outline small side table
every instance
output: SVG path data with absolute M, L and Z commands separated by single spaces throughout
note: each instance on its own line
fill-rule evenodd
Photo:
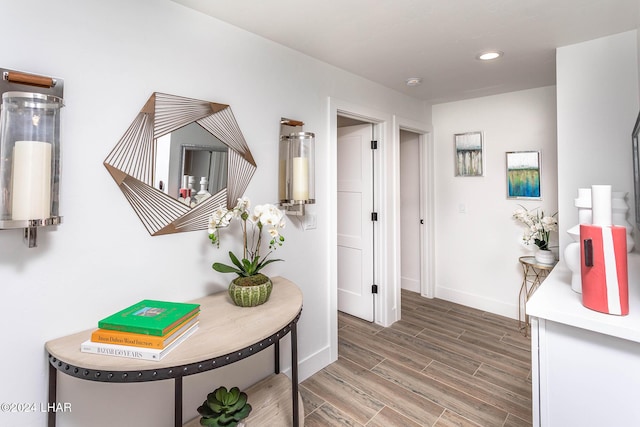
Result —
M 523 269 L 523 279 L 519 294 L 519 302 L 518 323 L 520 331 L 524 331 L 524 335 L 528 337 L 528 333 L 530 326 L 529 317 L 526 313 L 525 307 L 528 300 L 554 267 L 556 263 L 550 264 L 544 264 L 537 262 L 534 256 L 521 256 L 519 261 Z

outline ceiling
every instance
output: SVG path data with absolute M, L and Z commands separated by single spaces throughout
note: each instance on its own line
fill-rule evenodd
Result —
M 282 0 L 172 0 L 179 3 L 390 88 L 433 104 L 527 89 L 555 84 L 555 48 L 630 30 L 640 28 L 640 0 Z M 504 52 L 503 58 L 484 62 L 475 59 L 479 52 L 494 49 Z M 411 87 L 406 85 L 406 80 L 413 77 L 422 78 L 422 84 Z

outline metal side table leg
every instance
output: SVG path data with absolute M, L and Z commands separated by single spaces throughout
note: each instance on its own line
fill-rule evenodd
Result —
M 49 407 L 54 407 L 57 399 L 57 369 L 49 362 L 49 376 L 48 380 L 49 384 L 48 389 L 48 399 Z M 53 410 L 48 412 L 48 421 L 47 423 L 48 427 L 56 427 L 56 411 Z
M 174 379 L 174 423 L 175 427 L 180 427 L 183 425 L 182 420 L 182 402 L 183 398 L 182 393 L 182 378 L 183 377 L 179 376 Z
M 293 427 L 299 427 L 299 412 L 298 369 L 297 340 L 297 324 L 293 323 L 291 330 L 291 341 L 292 363 L 292 376 L 291 380 L 292 386 L 292 400 L 293 418 Z

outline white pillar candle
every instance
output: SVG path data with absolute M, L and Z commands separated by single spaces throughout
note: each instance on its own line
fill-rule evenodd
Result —
M 294 157 L 292 163 L 293 166 L 292 171 L 292 195 L 294 200 L 308 200 L 309 196 L 309 186 L 308 171 L 309 167 L 308 158 L 304 157 Z
M 50 217 L 51 207 L 51 165 L 52 147 L 51 143 L 36 141 L 16 141 L 13 153 L 12 182 L 12 220 L 19 220 L 44 219 Z
M 612 200 L 611 185 L 592 185 L 592 221 L 593 225 L 604 226 L 612 226 Z

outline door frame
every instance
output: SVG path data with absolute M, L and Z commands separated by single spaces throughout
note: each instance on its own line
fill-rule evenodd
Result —
M 394 132 L 398 137 L 399 145 L 400 130 L 412 132 L 419 135 L 419 175 L 420 187 L 420 216 L 424 223 L 420 230 L 420 259 L 424 261 L 420 265 L 420 295 L 427 298 L 435 298 L 435 180 L 434 172 L 435 166 L 434 158 L 435 152 L 432 140 L 432 131 L 425 124 L 394 115 Z M 397 172 L 401 169 L 398 164 Z
M 375 275 L 379 291 L 375 299 L 374 322 L 386 327 L 400 319 L 401 264 L 400 255 L 400 171 L 400 128 L 420 134 L 421 148 L 421 168 L 430 176 L 423 191 L 428 196 L 424 197 L 426 226 L 422 240 L 427 261 L 424 267 L 427 280 L 421 280 L 421 288 L 426 288 L 423 294 L 432 296 L 434 283 L 429 277 L 435 277 L 433 270 L 433 225 L 434 221 L 433 210 L 433 150 L 429 125 L 335 98 L 328 97 L 329 169 L 329 309 L 329 330 L 330 360 L 334 362 L 338 358 L 337 308 L 337 116 L 341 115 L 376 124 L 379 144 L 376 168 L 378 172 L 374 189 L 375 195 L 375 208 L 379 212 L 377 234 L 374 244 L 376 270 Z

